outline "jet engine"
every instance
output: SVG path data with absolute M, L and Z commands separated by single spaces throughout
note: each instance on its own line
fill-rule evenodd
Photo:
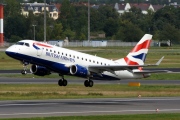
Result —
M 86 77 L 91 74 L 90 73 L 87 69 L 88 68 L 78 65 L 72 65 L 70 68 L 70 73 L 73 75 L 81 77 Z
M 34 74 L 35 75 L 39 76 L 43 76 L 51 74 L 51 73 L 46 67 L 42 66 L 35 65 L 33 64 L 30 69 L 30 72 Z

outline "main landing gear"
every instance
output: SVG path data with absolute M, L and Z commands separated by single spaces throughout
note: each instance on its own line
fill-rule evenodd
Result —
M 59 86 L 67 86 L 68 83 L 66 79 L 65 80 L 63 76 L 62 75 L 62 79 L 59 80 L 58 83 Z
M 67 86 L 68 82 L 65 78 L 64 80 L 64 76 L 61 74 L 58 75 L 62 77 L 58 82 L 58 85 L 61 86 Z M 93 87 L 94 83 L 92 80 L 91 81 L 89 77 L 87 81 L 86 79 L 84 82 L 84 86 L 87 87 Z
M 90 80 L 85 80 L 84 82 L 84 86 L 87 87 L 92 87 L 94 83 L 93 81 L 89 79 Z

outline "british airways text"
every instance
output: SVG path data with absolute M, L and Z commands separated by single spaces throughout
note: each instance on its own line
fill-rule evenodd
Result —
M 71 62 L 75 63 L 74 62 L 76 61 L 72 58 L 67 58 L 69 57 L 59 55 L 54 53 L 46 52 L 46 56 L 49 56 L 50 57 L 59 59 Z

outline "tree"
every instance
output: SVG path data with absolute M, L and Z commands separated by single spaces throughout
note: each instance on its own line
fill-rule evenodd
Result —
M 142 30 L 136 25 L 131 22 L 127 21 L 120 21 L 120 28 L 118 32 L 116 34 L 115 39 L 122 40 L 128 42 L 135 42 L 139 41 L 139 40 L 143 35 L 144 34 Z
M 177 19 L 176 12 L 177 9 L 175 7 L 171 6 L 167 6 L 157 11 L 156 12 L 153 17 L 152 21 L 158 30 L 162 30 L 164 25 L 168 23 L 174 25 L 175 25 Z
M 162 40 L 169 40 L 173 43 L 180 43 L 180 31 L 176 28 L 174 28 L 176 27 L 170 24 L 165 24 L 167 25 L 164 25 L 162 32 L 161 30 L 159 36 L 161 41 Z
M 63 0 L 61 8 L 61 13 L 59 19 L 59 20 L 63 25 L 64 29 L 63 27 L 64 30 L 69 27 L 70 27 L 69 23 L 69 19 L 71 16 L 71 10 L 70 12 L 71 5 L 69 1 L 70 0 Z
M 116 32 L 117 32 L 119 27 L 118 22 L 118 21 L 112 18 L 108 18 L 108 19 L 105 24 L 104 29 L 105 32 L 107 37 L 114 36 L 112 35 L 116 34 Z
M 5 4 L 6 2 L 6 6 L 3 8 L 5 9 L 4 12 L 5 19 L 7 17 L 18 15 L 22 14 L 20 13 L 21 11 L 21 7 L 20 3 L 15 0 L 4 0 Z
M 64 39 L 65 38 L 63 34 L 63 27 L 61 23 L 57 24 L 56 23 L 52 32 L 54 33 L 53 39 L 60 40 L 60 39 Z
M 11 16 L 7 18 L 9 19 L 6 19 L 5 30 L 5 37 L 10 39 L 12 35 L 15 36 L 22 38 L 25 38 L 26 34 L 27 36 L 26 30 L 27 32 L 27 27 L 24 23 L 26 22 L 25 18 L 26 19 L 24 16 L 20 15 L 15 15 L 17 16 Z

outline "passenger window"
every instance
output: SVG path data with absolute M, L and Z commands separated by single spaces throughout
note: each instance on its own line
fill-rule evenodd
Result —
M 56 51 L 53 52 L 56 53 Z
M 48 51 L 48 49 L 45 50 Z
M 60 52 L 57 53 L 60 54 Z
M 52 50 L 49 51 L 52 52 Z

